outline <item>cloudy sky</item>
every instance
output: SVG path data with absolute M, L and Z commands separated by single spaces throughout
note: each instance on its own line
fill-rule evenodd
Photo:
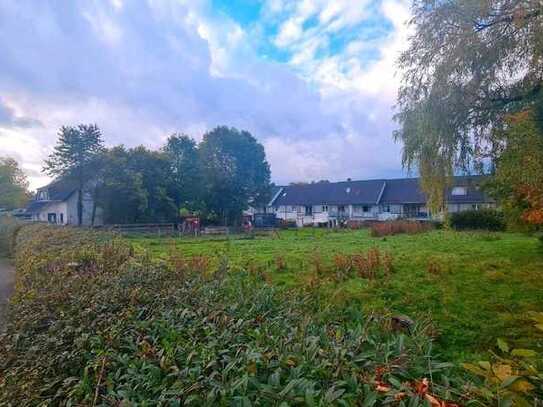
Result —
M 156 149 L 172 132 L 183 132 L 199 140 L 205 131 L 222 124 L 249 130 L 265 147 L 272 170 L 272 179 L 279 183 L 304 180 L 390 177 L 403 175 L 400 160 L 401 146 L 392 141 L 392 116 L 399 79 L 395 73 L 395 59 L 407 43 L 408 0 L 67 0 L 1 0 L 0 8 L 0 155 L 9 155 L 19 160 L 30 177 L 32 188 L 48 182 L 40 172 L 43 160 L 54 146 L 59 126 L 95 122 L 101 127 L 107 144 L 145 145 Z

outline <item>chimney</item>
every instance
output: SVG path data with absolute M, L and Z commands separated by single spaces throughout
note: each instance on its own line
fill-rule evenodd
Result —
M 351 178 L 347 178 L 347 182 L 351 182 L 353 180 Z

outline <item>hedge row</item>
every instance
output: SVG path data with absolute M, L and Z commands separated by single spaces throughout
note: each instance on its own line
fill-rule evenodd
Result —
M 110 236 L 72 229 L 32 225 L 25 227 L 18 234 L 17 257 L 17 291 L 12 303 L 8 332 L 0 337 L 0 405 L 331 405 L 371 405 L 402 400 L 415 406 L 424 402 L 416 385 L 424 377 L 433 377 L 432 391 L 444 397 L 455 397 L 444 374 L 449 365 L 436 363 L 430 356 L 431 342 L 417 326 L 410 336 L 392 331 L 387 318 L 364 316 L 356 306 L 342 309 L 321 306 L 321 299 L 314 294 L 280 291 L 265 283 L 261 274 L 229 270 L 227 259 L 215 270 L 197 273 L 180 266 L 174 258 L 156 263 L 145 254 L 136 255 L 128 244 Z
M 503 231 L 506 227 L 506 222 L 502 212 L 490 209 L 484 209 L 482 210 L 474 210 L 452 213 L 449 219 L 450 226 L 454 229 L 459 230 L 476 230 Z

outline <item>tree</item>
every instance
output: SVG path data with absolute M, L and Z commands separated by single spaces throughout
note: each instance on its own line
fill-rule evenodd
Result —
M 204 183 L 204 199 L 208 211 L 216 216 L 225 224 L 238 222 L 244 209 L 248 208 L 249 204 L 256 205 L 262 204 L 269 199 L 270 171 L 269 165 L 266 160 L 264 149 L 249 132 L 221 126 L 205 134 L 203 140 L 199 146 L 199 153 Z
M 399 58 L 399 67 L 403 74 L 403 81 L 399 91 L 397 120 L 400 126 L 393 136 L 404 144 L 403 164 L 410 169 L 417 166 L 423 179 L 423 186 L 435 207 L 442 204 L 439 194 L 454 171 L 480 169 L 486 159 L 494 159 L 499 150 L 492 142 L 492 135 L 503 126 L 505 116 L 533 105 L 543 87 L 543 12 L 540 0 L 453 0 L 449 1 L 415 0 L 412 7 L 413 17 L 409 24 L 414 28 L 409 47 Z
M 516 224 L 524 224 L 543 227 L 543 132 L 541 126 L 541 120 L 534 108 L 509 116 L 506 121 L 506 128 L 497 135 L 496 141 L 499 142 L 502 150 L 496 163 L 496 172 L 493 187 L 494 193 L 500 200 L 510 220 Z
M 7 209 L 12 209 L 24 207 L 29 198 L 27 177 L 14 159 L 7 157 L 0 157 L 0 208 Z
M 136 223 L 142 219 L 145 211 L 148 206 L 148 194 L 144 187 L 141 174 L 134 172 L 129 166 L 129 152 L 122 146 L 118 146 L 104 152 L 102 158 L 102 165 L 100 173 L 100 178 L 96 190 L 96 203 L 103 210 L 104 222 L 107 224 L 119 224 Z
M 78 225 L 82 225 L 83 221 L 83 196 L 96 176 L 98 163 L 97 159 L 99 158 L 104 149 L 100 129 L 94 124 L 87 125 L 82 124 L 75 127 L 62 126 L 58 134 L 59 138 L 53 152 L 45 162 L 44 170 L 48 175 L 58 177 L 72 179 L 76 182 L 77 186 L 78 200 L 77 204 L 78 220 Z
M 174 134 L 168 138 L 167 142 L 163 149 L 169 164 L 172 177 L 169 194 L 173 199 L 178 210 L 182 208 L 193 210 L 197 208 L 201 193 L 202 180 L 197 147 L 195 141 L 186 135 Z
M 135 148 L 128 150 L 127 167 L 132 173 L 137 174 L 141 177 L 142 188 L 145 190 L 147 197 L 147 205 L 139 218 L 140 221 L 172 221 L 176 219 L 178 215 L 173 197 L 168 193 L 171 189 L 172 175 L 170 165 L 166 155 L 163 152 L 153 151 L 141 146 Z

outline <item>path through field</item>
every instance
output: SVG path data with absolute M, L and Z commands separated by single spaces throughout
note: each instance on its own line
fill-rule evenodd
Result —
M 9 297 L 13 289 L 15 272 L 13 267 L 7 259 L 0 257 L 0 331 L 4 330 L 4 324 L 5 310 L 7 303 Z

